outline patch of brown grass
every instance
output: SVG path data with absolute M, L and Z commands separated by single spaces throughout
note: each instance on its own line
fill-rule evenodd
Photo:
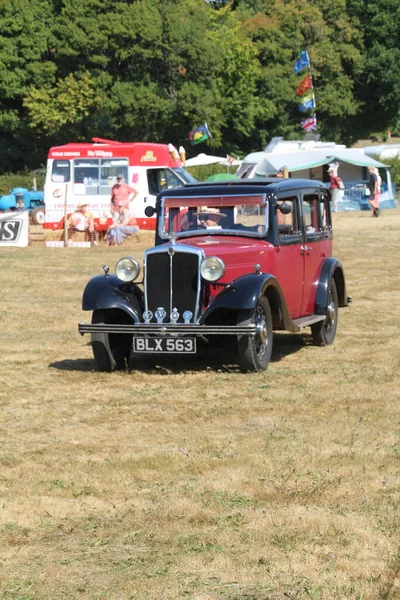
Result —
M 2 403 L 0 462 L 2 572 L 0 582 L 3 598 L 13 600 L 99 599 L 166 600 L 262 600 L 293 599 L 394 600 L 400 596 L 398 510 L 399 472 L 399 365 L 400 211 L 387 209 L 378 220 L 366 213 L 335 214 L 335 255 L 343 262 L 353 306 L 340 311 L 338 337 L 332 348 L 312 347 L 309 335 L 276 334 L 273 359 L 266 373 L 244 375 L 218 355 L 155 364 L 125 373 L 97 374 L 87 337 L 78 337 L 77 322 L 90 318 L 80 308 L 81 293 L 88 279 L 121 256 L 119 248 L 55 249 L 37 245 L 24 249 L 1 249 L 1 348 L 0 398 Z M 152 239 L 145 233 L 122 249 L 140 256 Z

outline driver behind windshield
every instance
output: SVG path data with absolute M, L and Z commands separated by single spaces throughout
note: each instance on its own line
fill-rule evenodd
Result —
M 226 213 L 222 213 L 216 208 L 210 208 L 204 207 L 198 212 L 193 214 L 197 216 L 201 226 L 207 229 L 222 229 L 220 222 L 221 217 L 226 217 L 227 215 Z

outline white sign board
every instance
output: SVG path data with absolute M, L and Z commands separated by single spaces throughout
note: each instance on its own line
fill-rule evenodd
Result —
M 0 246 L 9 246 L 24 247 L 28 246 L 29 238 L 29 212 L 25 211 L 19 212 L 16 211 L 0 214 Z

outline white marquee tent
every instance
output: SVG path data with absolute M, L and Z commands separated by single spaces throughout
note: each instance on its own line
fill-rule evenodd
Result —
M 196 157 L 190 158 L 185 161 L 185 167 L 202 166 L 214 164 L 221 164 L 227 166 L 239 166 L 242 162 L 241 160 L 235 159 L 233 161 L 228 159 L 227 157 L 222 157 L 213 155 L 209 155 L 204 153 L 199 153 Z

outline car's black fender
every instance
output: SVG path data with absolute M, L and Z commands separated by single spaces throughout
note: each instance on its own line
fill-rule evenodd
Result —
M 343 268 L 340 261 L 332 257 L 325 260 L 322 266 L 317 286 L 314 313 L 318 315 L 326 314 L 330 281 L 334 279 L 338 295 L 338 302 L 340 307 L 344 307 L 348 305 L 348 300 L 346 290 L 346 286 Z
M 205 323 L 210 320 L 212 314 L 219 309 L 223 309 L 237 312 L 237 311 L 255 308 L 261 297 L 266 296 L 269 300 L 275 328 L 294 330 L 283 292 L 279 283 L 275 277 L 271 274 L 261 273 L 252 273 L 239 277 L 221 291 L 213 300 L 201 318 L 201 323 Z
M 135 284 L 128 284 L 121 282 L 115 275 L 107 276 L 100 275 L 91 279 L 86 286 L 82 298 L 82 308 L 87 311 L 92 310 L 103 310 L 120 309 L 129 315 L 133 322 L 140 322 L 143 310 L 143 291 Z

